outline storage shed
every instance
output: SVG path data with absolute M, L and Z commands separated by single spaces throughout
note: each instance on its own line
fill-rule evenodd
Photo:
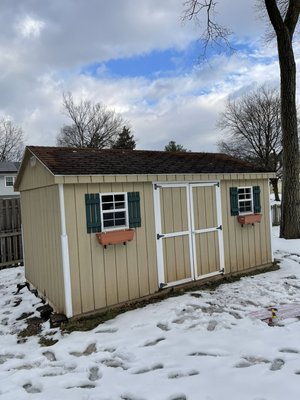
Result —
M 14 188 L 21 192 L 21 205 L 26 279 L 56 310 L 70 317 L 92 312 L 132 300 L 136 300 L 173 286 L 225 274 L 240 273 L 261 267 L 269 266 L 272 262 L 269 192 L 269 178 L 274 175 L 256 166 L 223 154 L 201 153 L 175 153 L 155 151 L 121 150 L 103 150 L 29 146 L 26 150 Z

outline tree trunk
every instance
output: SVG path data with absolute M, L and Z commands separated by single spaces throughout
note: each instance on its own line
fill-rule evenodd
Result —
M 270 179 L 270 181 L 271 184 L 273 189 L 274 197 L 275 197 L 274 200 L 280 202 L 280 200 L 278 188 L 278 178 L 274 178 Z
M 296 97 L 296 67 L 291 39 L 288 30 L 284 29 L 277 37 L 278 51 L 281 76 L 281 116 L 283 139 L 283 169 L 282 212 L 280 231 L 280 237 L 287 239 L 294 239 L 300 237 L 300 223 L 299 192 L 300 188 L 299 181 L 299 152 L 297 122 Z

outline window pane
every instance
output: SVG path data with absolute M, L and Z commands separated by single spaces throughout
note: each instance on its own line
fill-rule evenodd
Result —
M 107 220 L 113 220 L 114 218 L 114 213 L 104 213 L 103 215 L 103 219 L 104 221 Z
M 118 219 L 122 218 L 125 219 L 125 212 L 116 212 L 115 214 L 115 218 Z
M 102 203 L 106 203 L 109 202 L 113 203 L 113 195 L 103 195 L 102 198 Z
M 124 209 L 125 207 L 125 203 L 124 202 L 120 202 L 115 204 L 115 209 Z
M 105 210 L 113 210 L 114 208 L 114 207 L 113 203 L 102 203 L 102 209 Z
M 115 225 L 114 226 L 114 221 L 112 220 L 107 220 L 106 222 L 105 220 L 103 224 L 105 228 L 108 227 L 114 227 Z
M 115 226 L 125 226 L 126 222 L 125 219 L 116 219 L 115 222 Z
M 125 195 L 123 194 L 119 194 L 114 196 L 115 197 L 115 201 L 118 202 L 122 201 L 123 203 L 125 200 Z

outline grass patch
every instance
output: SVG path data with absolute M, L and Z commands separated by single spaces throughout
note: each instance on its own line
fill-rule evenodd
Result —
M 40 346 L 44 347 L 48 347 L 53 345 L 57 343 L 59 341 L 56 339 L 54 339 L 50 337 L 49 339 L 49 337 L 41 336 L 38 343 L 40 344 Z
M 37 317 L 32 317 L 34 318 L 29 318 L 26 320 L 27 326 L 26 328 L 18 333 L 18 337 L 23 338 L 27 337 L 32 336 L 38 335 L 41 331 L 42 327 L 41 325 L 43 321 L 42 319 Z

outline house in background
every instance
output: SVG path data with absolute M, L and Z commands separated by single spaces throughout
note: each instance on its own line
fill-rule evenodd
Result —
M 0 198 L 4 198 L 19 197 L 19 192 L 15 192 L 14 189 L 14 185 L 20 164 L 19 162 L 0 162 Z
M 127 302 L 144 298 L 171 287 L 245 272 L 272 265 L 269 180 L 275 175 L 259 167 L 223 154 L 197 153 L 174 153 L 158 151 L 77 149 L 69 148 L 29 146 L 26 150 L 15 184 L 16 189 L 20 191 L 25 260 L 25 278 L 56 310 L 70 317 L 90 313 Z

